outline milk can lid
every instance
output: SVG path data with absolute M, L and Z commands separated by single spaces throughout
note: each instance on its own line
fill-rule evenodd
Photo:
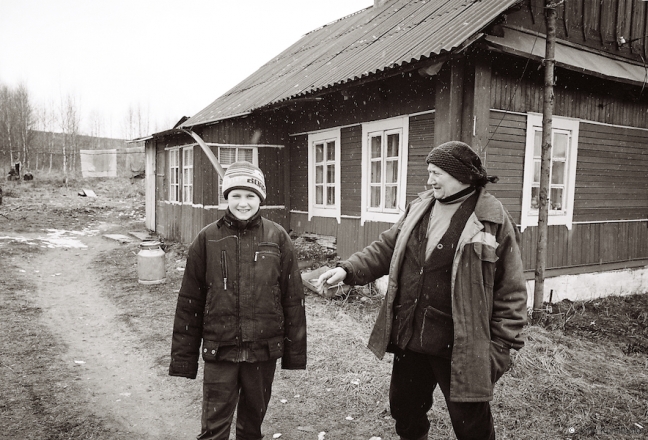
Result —
M 160 248 L 161 246 L 161 242 L 157 241 L 144 241 L 140 243 L 140 248 L 145 249 L 151 249 Z

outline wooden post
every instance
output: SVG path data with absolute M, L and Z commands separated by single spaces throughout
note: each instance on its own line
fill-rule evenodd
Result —
M 435 118 L 434 143 L 435 146 L 448 141 L 459 140 L 461 137 L 463 85 L 464 81 L 464 69 L 465 63 L 463 58 L 459 59 L 452 59 L 445 63 L 438 74 L 436 80 L 436 90 L 435 105 L 436 109 Z
M 544 90 L 541 157 L 541 169 L 539 195 L 539 210 L 535 276 L 533 309 L 532 314 L 532 321 L 537 322 L 543 317 L 544 280 L 546 264 L 548 221 L 548 195 L 550 184 L 549 180 L 551 163 L 552 139 L 552 122 L 554 99 L 554 93 L 553 89 L 554 81 L 556 22 L 556 11 L 557 5 L 551 0 L 545 0 L 546 31 L 546 50 L 544 62 Z

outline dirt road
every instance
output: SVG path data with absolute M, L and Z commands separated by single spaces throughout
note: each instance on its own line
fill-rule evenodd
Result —
M 159 367 L 146 351 L 133 349 L 138 345 L 135 337 L 118 317 L 119 312 L 113 303 L 102 294 L 102 289 L 112 289 L 110 283 L 101 282 L 101 267 L 92 262 L 102 253 L 123 245 L 105 236 L 110 230 L 110 225 L 103 225 L 102 230 L 73 232 L 54 234 L 23 234 L 15 236 L 40 246 L 47 245 L 47 249 L 17 263 L 20 272 L 31 276 L 35 283 L 32 302 L 43 311 L 41 317 L 50 333 L 66 346 L 67 350 L 61 354 L 62 361 L 71 371 L 87 394 L 87 403 L 99 414 L 109 414 L 108 423 L 114 422 L 116 431 L 138 438 L 170 439 L 191 438 L 196 435 L 196 421 L 199 417 L 190 398 L 180 388 L 181 382 L 160 376 Z

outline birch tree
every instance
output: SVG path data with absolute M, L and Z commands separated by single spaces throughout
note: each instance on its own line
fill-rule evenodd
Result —
M 18 146 L 21 150 L 22 162 L 26 170 L 30 169 L 31 161 L 31 152 L 34 135 L 34 130 L 36 122 L 34 109 L 31 102 L 29 93 L 26 87 L 21 83 L 14 92 L 14 106 L 16 129 L 16 134 Z
M 68 178 L 68 171 L 75 171 L 76 158 L 78 147 L 77 143 L 79 134 L 80 118 L 76 98 L 69 94 L 62 101 L 59 110 L 59 123 L 61 131 L 64 135 L 62 150 L 63 160 L 63 172 L 66 179 Z

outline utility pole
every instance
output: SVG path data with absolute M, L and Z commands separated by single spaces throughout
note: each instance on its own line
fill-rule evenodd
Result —
M 536 260 L 532 322 L 538 322 L 544 314 L 543 304 L 544 292 L 544 284 L 547 250 L 548 214 L 549 209 L 548 199 L 552 144 L 552 123 L 554 100 L 554 78 L 555 56 L 556 20 L 558 3 L 553 0 L 545 0 L 546 36 L 546 44 L 544 64 L 544 89 L 542 135 L 541 162 L 539 197 L 538 237 L 537 237 Z

